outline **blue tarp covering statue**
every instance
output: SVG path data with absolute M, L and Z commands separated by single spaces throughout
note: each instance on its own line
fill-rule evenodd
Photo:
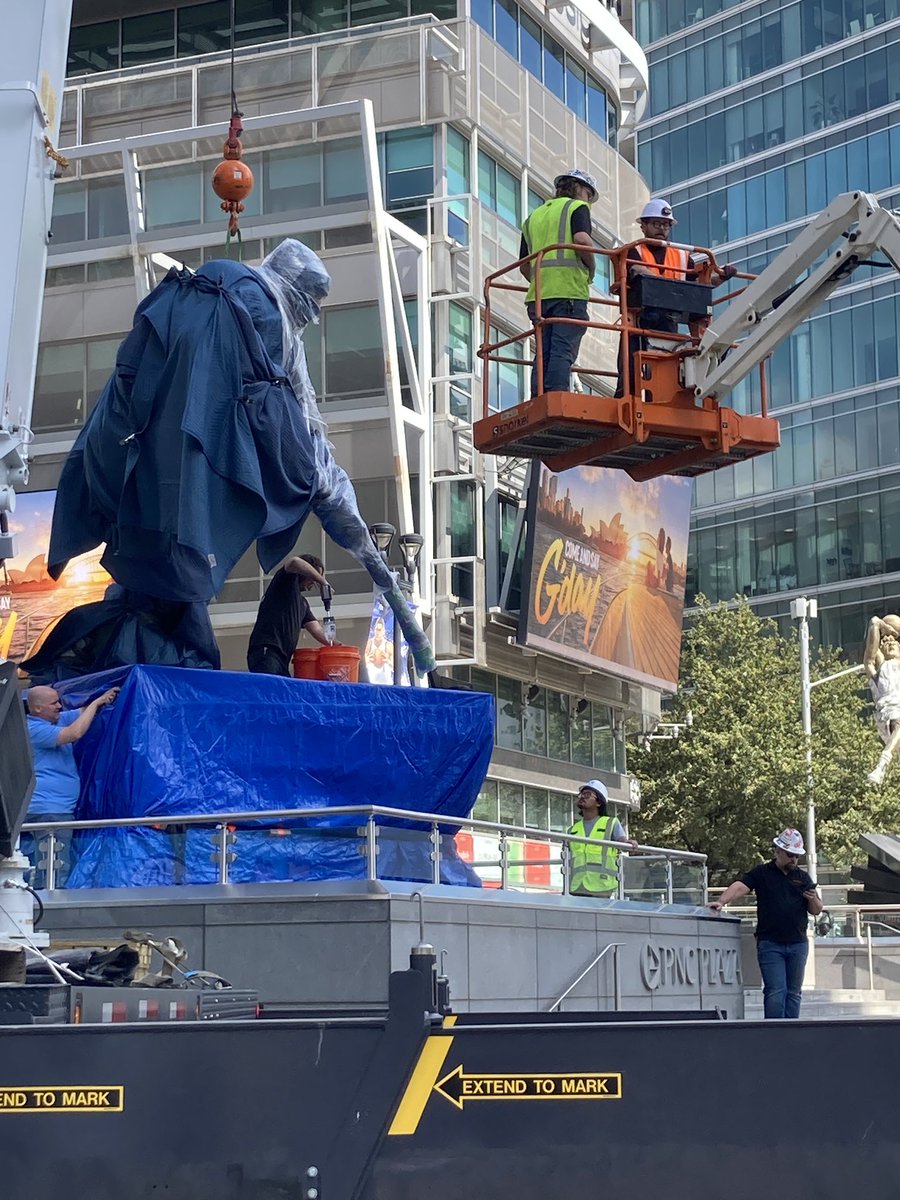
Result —
M 268 572 L 291 552 L 308 514 L 315 513 L 326 533 L 367 569 L 399 618 L 421 674 L 435 666 L 428 641 L 414 620 L 392 574 L 372 543 L 349 479 L 333 458 L 307 369 L 302 334 L 308 322 L 315 321 L 332 282 L 319 257 L 301 243 L 290 239 L 283 242 L 255 269 L 230 260 L 212 260 L 195 273 L 173 269 L 137 309 L 133 329 L 118 349 L 116 367 L 66 461 L 58 487 L 49 552 L 50 574 L 57 579 L 70 559 L 105 542 L 103 564 L 117 584 L 102 602 L 74 610 L 51 632 L 37 656 L 23 664 L 37 683 L 136 662 L 218 668 L 219 655 L 205 606 L 220 590 L 233 566 L 255 540 L 260 565 Z
M 83 787 L 76 818 L 92 819 L 233 812 L 371 805 L 456 817 L 470 814 L 487 769 L 493 745 L 493 698 L 483 693 L 309 682 L 262 675 L 138 666 L 60 684 L 64 708 L 79 707 L 113 684 L 122 683 L 122 692 L 77 745 Z M 76 860 L 67 887 L 153 886 L 217 882 L 216 843 L 212 828 L 180 826 L 174 832 L 154 829 L 83 831 L 75 841 Z M 302 821 L 252 822 L 236 828 L 230 881 L 357 879 L 366 878 L 360 815 L 336 815 Z M 431 881 L 430 827 L 399 819 L 379 834 L 378 878 Z M 442 882 L 480 886 L 478 878 L 457 856 L 450 827 L 442 840 Z

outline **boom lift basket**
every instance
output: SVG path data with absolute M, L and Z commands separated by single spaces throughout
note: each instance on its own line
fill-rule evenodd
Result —
M 484 370 L 483 415 L 473 426 L 474 447 L 486 454 L 540 459 L 554 472 L 585 464 L 623 469 L 635 480 L 647 480 L 663 474 L 694 476 L 773 451 L 780 445 L 779 423 L 768 415 L 764 369 L 761 362 L 761 414 L 741 414 L 697 393 L 686 379 L 685 369 L 712 317 L 712 278 L 717 266 L 712 251 L 698 247 L 692 251 L 700 265 L 691 270 L 693 281 L 642 276 L 631 289 L 626 285 L 627 255 L 633 244 L 613 250 L 595 250 L 611 260 L 614 297 L 592 297 L 588 304 L 601 307 L 600 319 L 542 318 L 539 271 L 535 301 L 537 396 L 510 409 L 489 413 L 489 369 Z M 617 333 L 632 353 L 620 353 L 623 396 L 543 390 L 543 361 L 540 326 L 546 324 L 568 323 Z M 534 329 L 491 342 L 492 311 L 499 291 L 527 291 L 513 276 L 525 262 L 537 272 L 543 255 L 562 249 L 580 249 L 572 245 L 551 246 L 490 275 L 485 284 L 485 340 L 478 353 L 487 367 L 493 363 L 523 363 L 506 350 L 514 343 L 523 343 L 535 333 Z M 641 329 L 636 323 L 640 309 L 629 305 L 665 308 L 689 325 L 690 334 Z M 584 366 L 576 369 L 579 375 L 616 377 L 614 373 Z M 718 302 L 734 300 L 737 291 Z

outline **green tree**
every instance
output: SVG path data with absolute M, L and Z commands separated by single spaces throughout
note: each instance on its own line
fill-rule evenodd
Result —
M 637 742 L 629 746 L 629 768 L 642 782 L 642 808 L 633 823 L 635 835 L 648 844 L 676 846 L 707 853 L 711 883 L 725 883 L 770 854 L 772 836 L 788 824 L 806 831 L 807 772 L 800 706 L 800 657 L 797 633 L 782 637 L 774 620 L 761 619 L 744 599 L 734 607 L 709 604 L 702 596 L 683 637 L 680 687 L 664 720 L 683 723 L 690 709 L 693 724 L 677 739 L 651 741 L 647 749 Z M 813 780 L 819 854 L 844 869 L 863 857 L 856 840 L 863 831 L 896 831 L 900 825 L 900 765 L 893 765 L 883 788 L 873 788 L 865 781 L 882 748 L 866 693 L 864 676 L 859 672 L 812 689 L 812 728 Z M 815 653 L 810 674 L 814 681 L 851 666 L 838 651 L 827 647 Z

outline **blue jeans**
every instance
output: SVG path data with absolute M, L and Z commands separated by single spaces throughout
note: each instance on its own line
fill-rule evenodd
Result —
M 541 335 L 543 370 L 543 391 L 571 391 L 571 374 L 585 330 L 584 326 L 564 324 L 551 324 L 541 326 Z M 541 302 L 541 318 L 564 317 L 587 321 L 587 300 L 548 299 Z M 538 395 L 537 359 L 534 361 L 531 380 L 531 397 Z M 534 322 L 536 313 L 534 301 L 527 304 L 528 317 Z
M 757 954 L 764 985 L 764 1018 L 769 1019 L 787 1018 L 794 1019 L 800 1017 L 801 991 L 808 953 L 808 941 L 786 944 L 759 939 L 757 947 Z

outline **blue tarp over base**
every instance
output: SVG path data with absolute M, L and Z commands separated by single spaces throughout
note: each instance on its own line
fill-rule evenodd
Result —
M 83 790 L 76 815 L 80 819 L 168 816 L 287 809 L 306 809 L 369 804 L 454 817 L 470 815 L 493 750 L 493 697 L 479 693 L 324 683 L 250 674 L 139 666 L 61 683 L 58 688 L 65 708 L 79 707 L 113 683 L 123 684 L 117 703 L 102 712 L 78 747 Z M 69 887 L 145 886 L 216 882 L 218 874 L 212 828 L 182 827 L 173 831 L 146 829 L 79 833 Z M 254 824 L 236 830 L 230 881 L 360 879 L 367 873 L 359 817 L 338 814 L 270 828 Z M 429 829 L 419 823 L 398 821 L 379 835 L 378 878 L 431 881 Z M 457 857 L 450 828 L 442 846 L 442 881 L 480 886 L 477 876 Z

